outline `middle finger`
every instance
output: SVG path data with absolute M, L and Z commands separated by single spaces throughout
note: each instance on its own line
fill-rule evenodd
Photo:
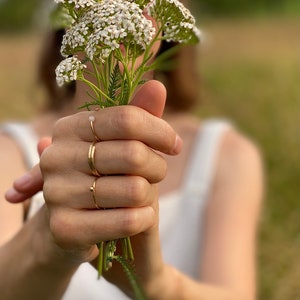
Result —
M 139 141 L 117 140 L 113 141 L 102 141 L 95 144 L 95 150 L 93 156 L 94 165 L 97 171 L 102 175 L 133 175 L 143 177 L 151 183 L 156 183 L 160 181 L 165 177 L 167 165 L 163 157 L 158 153 Z M 65 158 L 61 161 L 57 162 L 57 166 L 54 161 L 51 167 L 57 170 L 59 168 L 65 171 L 76 169 L 76 171 L 91 175 L 92 171 L 89 164 L 89 151 L 91 143 L 82 142 L 80 143 L 76 143 L 76 147 L 71 145 L 64 145 L 64 143 L 57 145 L 53 144 L 52 147 L 59 147 L 55 150 L 60 153 L 60 156 Z

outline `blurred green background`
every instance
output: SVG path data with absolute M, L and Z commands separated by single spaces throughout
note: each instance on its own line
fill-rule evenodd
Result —
M 297 0 L 242 0 L 244 1 L 236 0 L 196 0 L 192 1 L 189 1 L 193 11 L 199 11 L 199 16 L 207 18 L 207 17 L 226 16 L 241 16 L 275 14 L 280 14 L 299 15 L 300 7 L 300 2 Z M 51 6 L 51 0 L 0 0 L 0 30 L 10 31 L 23 30 L 33 26 L 34 22 L 32 22 L 45 8 Z
M 300 1 L 292 0 L 226 0 L 193 0 L 192 7 L 198 18 L 198 23 L 204 34 L 204 40 L 200 48 L 201 102 L 197 114 L 204 117 L 212 116 L 229 118 L 259 145 L 264 159 L 266 174 L 266 194 L 259 231 L 258 264 L 258 279 L 259 285 L 258 300 L 291 300 L 300 299 L 300 186 L 299 93 L 300 71 L 299 67 Z M 34 113 L 41 99 L 35 75 L 35 67 L 41 44 L 42 28 L 45 23 L 45 13 L 52 1 L 30 0 L 0 0 L 0 121 L 15 118 L 29 119 Z

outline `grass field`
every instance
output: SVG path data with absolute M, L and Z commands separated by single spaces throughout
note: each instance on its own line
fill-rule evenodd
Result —
M 264 157 L 266 173 L 266 196 L 259 237 L 259 300 L 289 300 L 300 299 L 300 270 L 299 266 L 300 250 L 300 181 L 299 98 L 300 94 L 299 84 L 300 80 L 299 59 L 299 22 L 294 20 L 278 19 L 270 19 L 244 20 L 210 22 L 203 25 L 207 32 L 207 46 L 203 46 L 201 67 L 203 79 L 203 104 L 199 111 L 200 115 L 217 115 L 230 118 L 245 132 L 254 139 L 261 149 Z
M 300 203 L 299 114 L 299 84 L 300 80 L 299 61 L 299 21 L 294 19 L 277 18 L 233 20 L 212 20 L 201 23 L 205 33 L 205 40 L 201 48 L 201 62 L 199 67 L 202 75 L 202 103 L 197 113 L 202 116 L 217 116 L 229 118 L 258 144 L 264 157 L 266 173 L 266 197 L 262 215 L 259 237 L 258 259 L 259 267 L 259 300 L 289 300 L 300 299 L 300 270 L 299 266 L 300 250 Z M 12 37 L 0 36 L 0 120 L 15 118 L 29 118 L 35 111 L 41 91 L 36 92 L 36 83 L 34 75 L 34 63 L 38 54 L 40 39 L 38 35 L 31 34 L 23 36 Z

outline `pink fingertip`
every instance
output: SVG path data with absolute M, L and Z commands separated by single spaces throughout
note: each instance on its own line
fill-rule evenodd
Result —
M 6 200 L 13 203 L 18 202 L 21 200 L 21 194 L 14 189 L 15 188 L 10 188 L 10 189 L 6 191 L 5 196 Z
M 175 140 L 175 144 L 171 152 L 173 153 L 171 154 L 179 154 L 181 151 L 183 144 L 183 142 L 181 138 L 177 135 Z

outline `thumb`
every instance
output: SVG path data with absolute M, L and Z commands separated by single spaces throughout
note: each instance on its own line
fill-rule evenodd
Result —
M 155 80 L 151 80 L 147 82 L 137 91 L 137 92 L 130 104 L 141 108 L 147 111 L 153 115 L 159 117 L 161 117 L 163 113 L 165 105 L 166 99 L 166 89 L 164 85 L 160 82 Z
M 45 137 L 43 138 L 39 141 L 38 146 L 37 145 L 39 155 L 41 156 L 42 152 L 49 146 L 51 145 L 52 141 L 51 137 Z

